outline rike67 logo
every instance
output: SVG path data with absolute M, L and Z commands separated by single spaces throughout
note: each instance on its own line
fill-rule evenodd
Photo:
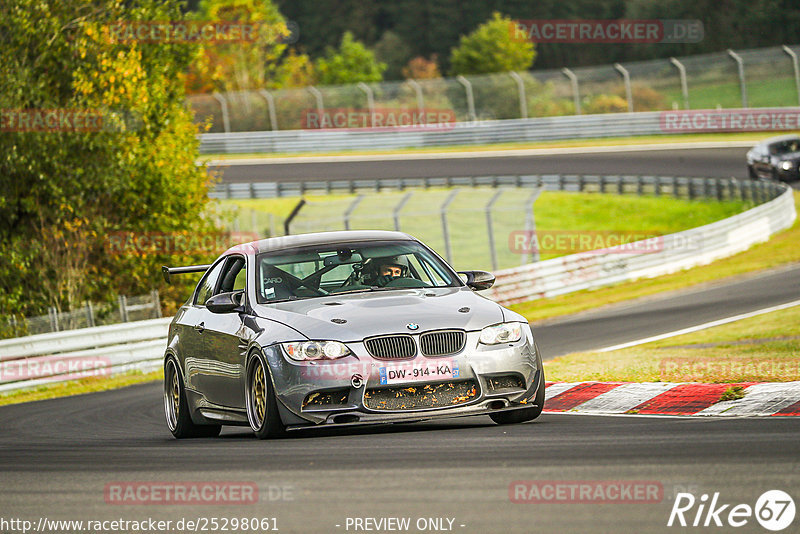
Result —
M 764 528 L 771 531 L 780 531 L 791 525 L 795 517 L 795 504 L 791 496 L 780 490 L 770 490 L 765 492 L 757 499 L 754 507 L 744 503 L 734 505 L 720 501 L 720 492 L 715 492 L 710 499 L 708 494 L 702 494 L 698 500 L 692 493 L 677 493 L 667 524 L 668 527 L 674 526 L 683 526 L 701 527 L 718 526 L 740 527 L 749 523 L 753 517 Z

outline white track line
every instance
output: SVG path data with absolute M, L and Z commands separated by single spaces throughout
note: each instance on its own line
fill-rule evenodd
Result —
M 673 337 L 706 329 L 721 325 L 730 323 L 764 314 L 789 308 L 800 305 L 800 300 L 796 300 L 791 302 L 726 318 L 694 326 L 679 330 L 629 342 L 594 350 L 593 352 L 606 352 L 618 350 Z
M 756 140 L 745 141 L 644 144 L 549 148 L 535 149 L 510 149 L 506 150 L 410 153 L 345 155 L 236 158 L 210 160 L 205 163 L 209 166 L 234 166 L 301 163 L 353 162 L 370 161 L 394 161 L 483 158 L 582 154 L 589 153 L 613 153 L 667 150 L 732 148 L 746 148 L 751 147 L 758 142 Z

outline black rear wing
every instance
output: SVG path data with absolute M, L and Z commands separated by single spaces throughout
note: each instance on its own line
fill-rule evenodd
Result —
M 212 265 L 197 265 L 193 266 L 173 267 L 162 266 L 162 273 L 164 278 L 167 283 L 170 283 L 170 276 L 173 274 L 178 274 L 193 273 L 204 272 L 208 270 Z

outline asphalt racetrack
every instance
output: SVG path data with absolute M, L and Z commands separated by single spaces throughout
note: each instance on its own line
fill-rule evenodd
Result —
M 377 179 L 381 178 L 507 175 L 542 174 L 616 174 L 748 178 L 745 160 L 746 148 L 702 148 L 694 149 L 585 153 L 515 156 L 482 156 L 474 152 L 467 158 L 456 155 L 434 159 L 407 159 L 351 161 L 337 157 L 306 159 L 291 163 L 275 163 L 245 162 L 214 165 L 213 169 L 222 171 L 222 182 L 299 181 L 310 180 Z
M 532 423 L 499 427 L 483 416 L 436 422 L 297 432 L 285 440 L 257 441 L 247 429 L 226 428 L 220 438 L 177 441 L 170 436 L 164 421 L 161 384 L 146 384 L 114 391 L 0 408 L 0 532 L 21 532 L 1 523 L 3 519 L 46 520 L 205 520 L 210 533 L 210 518 L 267 518 L 281 532 L 453 532 L 490 534 L 540 532 L 661 532 L 703 529 L 666 526 L 677 493 L 718 496 L 718 504 L 730 505 L 720 517 L 725 527 L 709 527 L 711 531 L 733 531 L 726 522 L 729 509 L 741 503 L 754 507 L 762 492 L 777 489 L 800 496 L 800 419 L 787 417 L 710 419 L 628 416 L 606 417 L 546 413 Z M 798 299 L 800 265 L 737 280 L 643 300 L 534 326 L 545 356 L 612 345 Z M 520 161 L 455 163 L 449 175 L 463 175 L 468 167 L 481 174 L 529 172 L 654 173 L 743 177 L 742 148 L 636 155 L 612 154 L 601 157 L 524 158 Z M 257 503 L 233 504 L 219 496 L 212 504 L 121 504 L 109 496 L 109 488 L 131 481 L 168 485 L 178 482 L 229 482 L 256 485 Z M 577 480 L 609 485 L 641 484 L 659 488 L 655 498 L 581 502 L 574 498 L 519 503 L 518 480 L 561 488 Z M 422 166 L 396 163 L 364 166 L 330 165 L 330 178 L 346 173 L 353 177 L 378 176 L 395 166 L 405 173 L 421 172 Z M 753 515 L 737 532 L 765 532 Z M 390 529 L 387 518 L 409 518 L 408 529 Z M 445 171 L 440 160 L 419 165 L 431 165 L 426 176 Z M 315 171 L 301 165 L 292 173 L 310 178 Z M 691 524 L 698 510 L 697 504 L 684 515 Z M 226 174 L 226 180 L 243 181 L 256 178 Z M 797 532 L 798 518 L 785 532 Z M 170 532 L 204 531 L 175 527 Z M 283 177 L 283 167 L 268 167 Z M 39 531 L 62 532 L 51 527 Z

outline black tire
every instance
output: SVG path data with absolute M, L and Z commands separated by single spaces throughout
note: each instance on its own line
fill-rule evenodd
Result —
M 755 180 L 758 179 L 758 176 L 754 169 L 751 165 L 748 165 L 748 173 L 749 177 L 751 180 Z
M 248 366 L 246 385 L 245 389 L 246 409 L 249 423 L 257 438 L 262 439 L 279 438 L 285 436 L 286 430 L 280 417 L 269 372 L 269 367 L 260 353 L 255 353 Z
M 534 401 L 536 405 L 530 408 L 526 408 L 509 411 L 499 412 L 489 414 L 492 420 L 496 423 L 501 425 L 508 424 L 515 424 L 530 421 L 535 419 L 542 413 L 545 397 L 545 385 L 543 369 L 540 373 L 539 386 Z
M 164 378 L 164 403 L 167 426 L 176 439 L 207 437 L 217 437 L 221 430 L 221 425 L 198 425 L 193 422 L 190 415 L 186 398 L 185 389 L 179 367 L 176 361 L 172 356 L 165 361 Z

